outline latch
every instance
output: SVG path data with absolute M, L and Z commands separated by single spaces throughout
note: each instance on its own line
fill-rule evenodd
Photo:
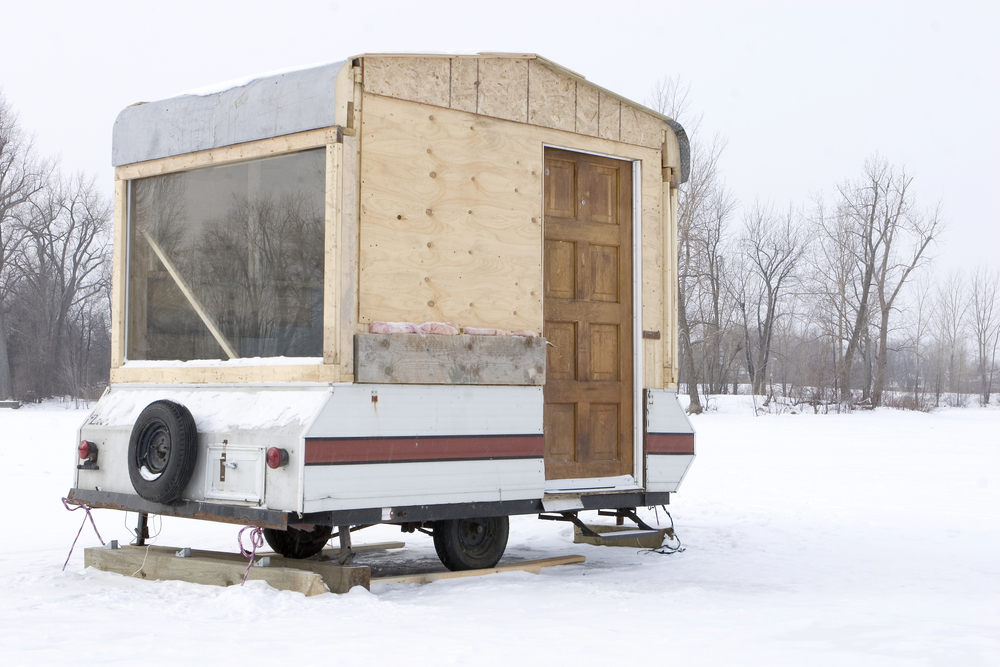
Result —
M 235 462 L 227 462 L 226 451 L 222 451 L 220 458 L 220 465 L 219 482 L 225 482 L 226 472 L 226 468 L 235 469 L 238 467 L 238 463 L 234 461 Z

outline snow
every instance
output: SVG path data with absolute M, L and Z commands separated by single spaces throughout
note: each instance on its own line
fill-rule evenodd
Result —
M 217 385 L 209 387 L 173 386 L 167 389 L 151 386 L 123 385 L 114 387 L 101 401 L 90 423 L 130 428 L 144 409 L 155 400 L 167 399 L 186 406 L 191 410 L 199 432 L 216 433 L 227 430 L 272 429 L 291 425 L 300 427 L 313 419 L 329 396 L 329 388 L 315 386 L 290 386 L 284 389 L 242 386 L 235 390 L 229 387 Z
M 670 508 L 687 551 L 668 556 L 628 549 L 571 544 L 571 527 L 528 517 L 513 518 L 506 561 L 579 553 L 588 557 L 585 564 L 411 586 L 375 584 L 372 591 L 310 597 L 274 590 L 259 582 L 227 588 L 141 580 L 82 568 L 83 548 L 99 544 L 88 523 L 65 572 L 59 571 L 84 514 L 65 511 L 59 499 L 70 488 L 75 431 L 87 413 L 56 404 L 0 411 L 2 538 L 0 542 L 0 661 L 3 665 L 90 664 L 273 664 L 365 660 L 371 664 L 584 665 L 623 662 L 692 665 L 1000 665 L 1000 410 L 971 408 L 924 413 L 882 410 L 841 415 L 755 415 L 748 397 L 719 397 L 709 401 L 715 409 L 696 417 L 698 458 Z M 156 544 L 235 551 L 239 527 L 176 519 L 153 520 Z M 404 539 L 406 549 L 368 558 L 376 566 L 389 560 L 434 563 L 430 538 L 380 526 L 354 534 L 357 542 Z M 131 540 L 122 513 L 101 510 L 93 513 L 104 539 Z

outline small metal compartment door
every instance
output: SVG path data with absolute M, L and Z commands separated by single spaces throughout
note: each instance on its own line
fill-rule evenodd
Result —
M 242 502 L 260 505 L 264 499 L 265 459 L 265 450 L 261 447 L 235 446 L 226 444 L 209 444 L 208 449 L 208 462 L 206 476 L 205 499 L 224 500 L 231 502 Z

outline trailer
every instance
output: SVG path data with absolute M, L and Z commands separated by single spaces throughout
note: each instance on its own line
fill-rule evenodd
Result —
M 579 511 L 600 509 L 637 520 L 634 508 L 668 503 L 694 459 L 694 432 L 677 400 L 677 189 L 689 170 L 688 140 L 681 125 L 534 54 L 481 53 L 477 55 L 373 54 L 125 108 L 113 126 L 114 232 L 111 384 L 79 432 L 73 501 L 140 514 L 139 543 L 149 514 L 257 525 L 276 552 L 299 559 L 320 552 L 337 526 L 343 547 L 354 529 L 383 522 L 430 533 L 442 562 L 452 570 L 493 567 L 505 551 L 510 515 L 534 514 L 580 524 Z

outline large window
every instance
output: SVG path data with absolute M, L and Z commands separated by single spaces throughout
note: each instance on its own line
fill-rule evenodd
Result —
M 130 182 L 129 203 L 127 354 L 128 360 L 181 360 L 265 357 L 322 357 L 325 151 L 320 149 L 243 163 L 134 180 Z

